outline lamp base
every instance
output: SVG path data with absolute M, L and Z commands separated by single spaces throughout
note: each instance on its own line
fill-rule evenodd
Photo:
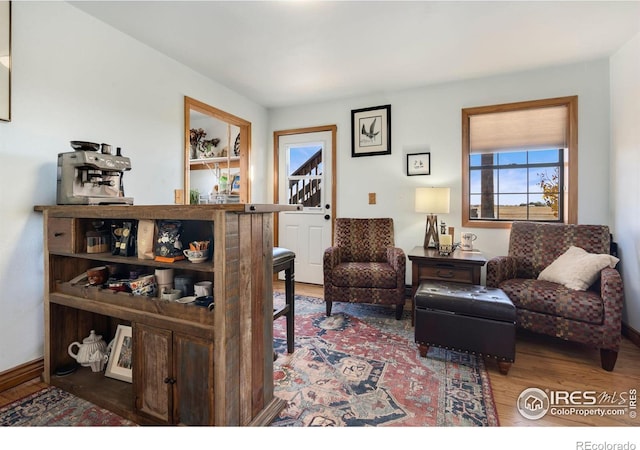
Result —
M 438 248 L 439 244 L 438 232 L 437 227 L 437 216 L 430 213 L 427 217 L 425 236 L 423 246 L 425 248 Z M 430 243 L 433 238 L 433 244 Z

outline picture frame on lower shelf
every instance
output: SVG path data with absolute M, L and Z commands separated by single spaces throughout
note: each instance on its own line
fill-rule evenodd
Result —
M 107 366 L 105 376 L 127 382 L 132 383 L 132 327 L 125 325 L 118 325 L 114 339 L 109 345 L 111 349 Z

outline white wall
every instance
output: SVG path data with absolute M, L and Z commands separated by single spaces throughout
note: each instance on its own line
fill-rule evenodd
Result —
M 255 167 L 253 185 L 265 185 L 266 109 L 139 43 L 66 3 L 57 2 L 13 2 L 13 49 L 12 122 L 0 122 L 0 230 L 0 287 L 0 372 L 43 356 L 43 259 L 41 214 L 33 212 L 33 205 L 55 204 L 57 153 L 71 151 L 69 140 L 85 140 L 122 147 L 123 154 L 132 159 L 132 169 L 124 178 L 126 195 L 134 197 L 135 204 L 173 204 L 173 189 L 183 188 L 183 97 L 187 95 L 252 122 L 252 162 Z M 264 201 L 263 188 L 252 193 L 252 201 Z
M 461 108 L 572 95 L 579 95 L 579 194 L 578 217 L 580 223 L 610 224 L 608 159 L 609 137 L 609 67 L 606 59 L 591 62 L 461 82 L 443 84 L 398 92 L 386 92 L 365 97 L 346 99 L 308 106 L 276 109 L 269 112 L 269 127 L 270 131 L 336 123 L 338 129 L 337 144 L 337 217 L 393 217 L 395 222 L 396 243 L 407 252 L 423 242 L 426 216 L 413 212 L 414 191 L 417 186 L 451 186 L 451 213 L 438 217 L 454 228 L 457 241 L 461 230 Z M 385 104 L 391 104 L 392 126 L 392 155 L 351 158 L 350 110 Z M 475 233 L 479 236 L 475 243 L 488 258 L 507 253 L 508 230 L 464 229 Z M 431 175 L 406 177 L 406 154 L 418 151 L 431 151 Z M 368 205 L 368 192 L 377 192 L 377 205 Z M 412 279 L 409 265 L 407 283 Z
M 623 321 L 635 330 L 640 332 L 640 184 L 638 176 L 640 172 L 640 86 L 640 34 L 638 34 L 611 57 L 611 145 L 612 163 L 610 168 L 611 176 L 611 213 L 614 218 L 614 232 L 617 237 L 621 261 L 620 268 L 625 285 L 625 307 L 623 313 Z

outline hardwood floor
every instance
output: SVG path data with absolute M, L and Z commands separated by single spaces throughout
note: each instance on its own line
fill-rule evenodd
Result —
M 563 416 L 547 414 L 539 420 L 531 420 L 522 416 L 517 410 L 517 399 L 523 390 L 536 387 L 543 390 L 594 391 L 599 395 L 603 392 L 619 395 L 632 389 L 640 389 L 640 349 L 624 337 L 614 372 L 608 372 L 601 369 L 599 351 L 577 344 L 522 331 L 517 333 L 516 350 L 516 360 L 506 376 L 499 373 L 495 360 L 487 359 L 485 364 L 489 373 L 493 393 L 501 426 L 525 427 L 614 426 L 640 426 L 640 419 L 630 417 L 629 413 L 619 416 L 586 416 L 574 414 Z M 296 283 L 296 294 L 323 298 L 322 286 Z M 281 287 L 277 282 L 273 288 L 281 291 Z M 411 308 L 409 303 L 404 309 Z
M 0 408 L 14 401 L 29 395 L 36 392 L 41 389 L 48 386 L 37 378 L 21 384 L 13 388 L 0 392 Z
M 535 387 L 547 391 L 594 391 L 599 395 L 603 393 L 620 396 L 632 389 L 640 389 L 640 349 L 627 339 L 623 339 L 616 366 L 613 372 L 607 372 L 600 368 L 599 352 L 583 346 L 525 332 L 519 332 L 517 336 L 516 349 L 516 359 L 507 376 L 500 374 L 495 361 L 488 359 L 486 362 L 501 427 L 561 427 L 592 426 L 607 427 L 640 425 L 640 419 L 630 417 L 629 411 L 619 416 L 606 416 L 569 414 L 563 416 L 548 414 L 538 420 L 529 420 L 519 413 L 516 406 L 517 398 L 524 389 Z M 0 393 L 0 407 L 47 386 L 36 379 Z M 322 286 L 296 283 L 296 294 L 317 297 L 323 297 Z M 274 282 L 274 290 L 285 291 L 282 282 Z

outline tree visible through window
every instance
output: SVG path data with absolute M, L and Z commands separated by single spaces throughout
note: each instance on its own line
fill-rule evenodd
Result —
M 494 227 L 507 227 L 512 221 L 519 220 L 575 223 L 577 215 L 577 97 L 560 98 L 462 109 L 463 185 L 463 226 Z
M 474 219 L 511 221 L 516 220 L 563 221 L 563 209 L 559 207 L 563 198 L 561 170 L 563 163 L 563 149 L 551 150 L 470 154 L 470 219 Z

